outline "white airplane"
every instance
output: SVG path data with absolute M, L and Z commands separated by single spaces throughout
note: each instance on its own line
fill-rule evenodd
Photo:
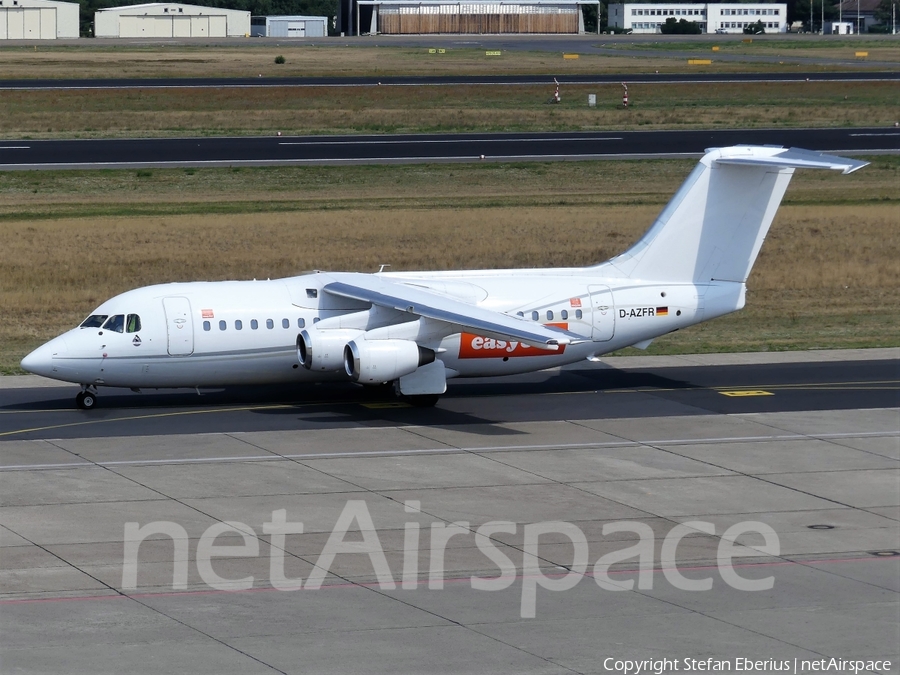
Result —
M 342 380 L 368 385 L 393 384 L 397 394 L 415 405 L 434 405 L 452 378 L 508 375 L 546 369 L 597 357 L 627 346 L 646 347 L 656 337 L 741 309 L 745 303 L 745 283 L 795 168 L 826 168 L 851 173 L 868 163 L 794 148 L 737 146 L 708 151 L 645 235 L 627 251 L 599 265 L 577 268 L 380 273 L 375 274 L 318 272 L 279 280 L 176 283 L 150 286 L 126 292 L 103 303 L 82 324 L 38 348 L 21 361 L 23 369 L 36 374 L 82 385 L 75 404 L 86 410 L 95 406 L 99 386 L 133 388 L 189 388 Z

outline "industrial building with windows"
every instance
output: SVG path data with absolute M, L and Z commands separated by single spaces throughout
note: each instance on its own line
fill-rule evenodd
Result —
M 252 16 L 251 21 L 251 36 L 258 37 L 300 38 L 307 37 L 327 37 L 328 18 L 323 16 Z
M 783 3 L 662 3 L 645 4 L 630 3 L 626 4 L 609 4 L 608 26 L 631 31 L 636 34 L 652 34 L 661 32 L 661 26 L 670 18 L 699 23 L 702 33 L 742 33 L 745 27 L 761 21 L 767 33 L 787 33 L 787 5 Z
M 95 37 L 156 38 L 228 37 L 250 35 L 250 12 L 182 4 L 150 3 L 109 8 L 95 12 Z
M 79 38 L 79 3 L 59 2 L 52 0 L 0 0 L 0 40 L 33 39 L 47 40 L 52 39 Z
M 340 30 L 351 35 L 368 34 L 400 35 L 407 34 L 578 34 L 585 33 L 583 11 L 584 5 L 599 6 L 599 0 L 523 0 L 508 2 L 470 0 L 466 2 L 449 2 L 445 0 L 347 0 L 341 3 Z

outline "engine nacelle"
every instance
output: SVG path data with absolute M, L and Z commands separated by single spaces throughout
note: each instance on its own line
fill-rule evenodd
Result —
M 410 340 L 377 340 L 369 341 L 361 339 L 351 341 L 344 347 L 344 367 L 346 372 L 353 380 L 362 384 L 375 384 L 392 381 L 413 372 L 421 366 L 435 361 L 435 351 L 422 347 Z
M 334 330 L 320 331 L 313 329 L 312 331 L 306 330 L 301 331 L 297 338 L 297 355 L 299 363 L 309 370 L 323 372 L 339 371 L 344 367 L 343 360 L 344 349 L 349 341 L 360 335 L 361 331 L 357 330 Z

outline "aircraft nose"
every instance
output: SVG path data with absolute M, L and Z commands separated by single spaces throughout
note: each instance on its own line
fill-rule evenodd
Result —
M 47 377 L 54 377 L 53 370 L 53 360 L 54 356 L 60 356 L 66 354 L 66 342 L 61 338 L 56 338 L 36 349 L 23 358 L 20 364 L 23 369 L 31 373 Z

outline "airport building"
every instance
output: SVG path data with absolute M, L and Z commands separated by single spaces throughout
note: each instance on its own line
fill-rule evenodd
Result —
M 79 38 L 79 4 L 49 0 L 0 0 L 0 40 L 31 39 Z
M 323 37 L 327 35 L 328 18 L 323 16 L 252 16 L 251 21 L 251 35 L 255 37 L 279 37 L 288 38 L 295 37 L 299 38 L 306 37 Z
M 402 35 L 413 34 L 584 34 L 583 6 L 588 5 L 599 6 L 599 0 L 523 0 L 508 2 L 470 0 L 466 2 L 449 2 L 445 0 L 345 0 L 340 3 L 341 10 L 339 30 L 352 35 L 367 34 Z
M 661 32 L 661 26 L 670 18 L 699 23 L 702 33 L 711 33 L 742 34 L 745 27 L 761 21 L 767 33 L 787 33 L 787 7 L 784 3 L 628 3 L 626 4 L 610 4 L 608 8 L 609 13 L 608 26 L 630 30 L 636 34 L 653 34 Z
M 149 3 L 136 5 L 116 7 L 100 10 L 95 13 L 95 37 L 157 38 L 224 37 L 250 35 L 250 12 L 192 5 L 163 3 Z

